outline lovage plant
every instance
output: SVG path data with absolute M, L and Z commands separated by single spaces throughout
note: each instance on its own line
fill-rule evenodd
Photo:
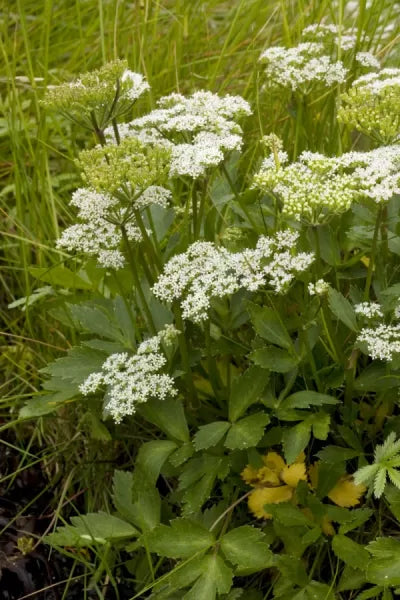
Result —
M 113 475 L 111 511 L 78 515 L 46 537 L 47 543 L 63 551 L 88 549 L 77 556 L 94 566 L 93 586 L 105 576 L 117 593 L 123 567 L 133 580 L 134 598 L 202 600 L 248 598 L 286 600 L 391 598 L 399 587 L 400 547 L 393 533 L 400 517 L 398 384 L 400 380 L 399 230 L 400 152 L 397 114 L 400 80 L 394 69 L 385 69 L 363 45 L 366 38 L 332 25 L 308 26 L 298 47 L 265 49 L 260 64 L 267 94 L 284 88 L 307 113 L 309 120 L 321 104 L 309 99 L 326 93 L 335 112 L 317 126 L 323 139 L 333 131 L 347 141 L 353 127 L 364 133 L 359 149 L 350 145 L 334 156 L 322 154 L 311 134 L 302 153 L 298 128 L 283 140 L 272 131 L 260 141 L 258 165 L 249 177 L 239 154 L 247 143 L 242 127 L 254 108 L 242 97 L 197 91 L 188 96 L 175 93 L 157 100 L 157 108 L 128 122 L 120 122 L 150 85 L 121 60 L 47 91 L 44 105 L 92 132 L 96 145 L 80 152 L 77 161 L 84 183 L 71 197 L 77 221 L 65 228 L 56 244 L 67 253 L 64 272 L 91 284 L 78 294 L 57 294 L 57 316 L 80 331 L 80 343 L 45 369 L 44 393 L 28 401 L 21 416 L 34 417 L 73 407 L 95 419 L 105 441 L 122 440 L 135 457 L 129 469 L 117 468 Z M 340 103 L 340 127 L 336 119 L 336 102 Z

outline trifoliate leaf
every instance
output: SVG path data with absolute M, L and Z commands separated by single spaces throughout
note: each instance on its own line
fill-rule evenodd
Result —
M 193 442 L 194 446 L 197 451 L 211 447 L 216 445 L 222 438 L 230 426 L 230 423 L 225 421 L 218 421 L 199 427 L 198 431 L 193 438 Z
M 260 530 L 250 526 L 245 525 L 232 530 L 223 536 L 221 540 L 221 549 L 228 560 L 237 567 L 237 572 L 246 574 L 267 568 L 274 564 L 274 555 L 269 549 L 264 540 L 265 536 Z
M 170 526 L 160 525 L 153 529 L 147 536 L 147 543 L 150 551 L 169 558 L 188 558 L 194 554 L 203 550 L 207 550 L 214 542 L 214 538 L 213 534 L 199 524 L 186 519 L 179 518 L 172 521 Z
M 400 585 L 400 543 L 397 539 L 389 537 L 382 537 L 368 544 L 367 550 L 373 557 L 367 565 L 366 575 L 367 581 L 377 585 L 388 586 L 395 586 Z
M 218 554 L 206 555 L 202 560 L 202 566 L 203 574 L 196 582 L 189 592 L 183 596 L 183 600 L 215 600 L 217 591 L 219 594 L 228 593 L 232 585 L 232 571 Z
M 265 413 L 259 412 L 233 423 L 229 431 L 224 445 L 231 450 L 248 448 L 256 446 L 263 435 L 265 427 L 269 422 L 269 416 Z

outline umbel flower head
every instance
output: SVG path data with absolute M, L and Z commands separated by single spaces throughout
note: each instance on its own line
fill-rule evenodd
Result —
M 349 90 L 341 96 L 342 104 L 337 114 L 340 121 L 372 137 L 380 143 L 389 144 L 400 140 L 400 68 L 388 68 L 375 73 L 369 73 L 355 80 Z
M 124 416 L 135 414 L 137 404 L 145 402 L 152 398 L 163 400 L 169 396 L 173 396 L 177 393 L 173 380 L 169 375 L 160 373 L 167 361 L 165 357 L 160 351 L 161 342 L 165 340 L 167 344 L 177 332 L 173 332 L 170 326 L 157 335 L 144 341 L 138 346 L 136 354 L 132 355 L 125 353 L 112 354 L 104 363 L 100 372 L 92 373 L 79 388 L 83 395 L 94 393 L 102 386 L 106 387 L 107 392 L 106 397 L 105 411 L 111 415 L 117 423 L 121 422 Z
M 67 82 L 57 86 L 49 86 L 43 101 L 44 106 L 55 108 L 67 116 L 71 115 L 76 120 L 90 128 L 94 125 L 93 116 L 97 125 L 101 130 L 105 127 L 114 119 L 125 113 L 133 104 L 149 87 L 143 76 L 128 69 L 127 60 L 115 60 L 96 70 L 83 74 L 77 79 L 71 82 Z
M 242 116 L 251 115 L 250 105 L 242 97 L 228 95 L 221 97 L 208 91 L 198 91 L 188 97 L 175 93 L 158 100 L 158 108 L 146 115 L 120 126 L 120 138 L 135 137 L 144 143 L 161 145 L 170 148 L 171 154 L 170 174 L 174 176 L 185 175 L 195 178 L 204 174 L 207 168 L 221 164 L 227 151 L 240 150 L 242 143 L 242 130 L 236 120 Z M 105 132 L 110 138 L 114 138 L 114 131 L 110 128 Z
M 264 160 L 259 171 L 254 178 L 254 186 L 265 192 L 275 193 L 283 203 L 282 211 L 284 215 L 315 224 L 323 222 L 333 214 L 339 214 L 348 210 L 353 202 L 367 197 L 378 203 L 386 201 L 400 191 L 400 146 L 393 145 L 383 147 L 367 152 L 350 152 L 337 157 L 329 157 L 319 153 L 303 152 L 296 163 L 284 164 L 287 155 L 281 151 L 277 158 L 273 153 Z
M 349 70 L 342 59 L 338 59 L 340 48 L 340 56 L 346 58 L 346 53 L 354 49 L 357 42 L 357 36 L 351 32 L 334 25 L 314 24 L 303 29 L 300 43 L 296 46 L 288 48 L 281 46 L 270 47 L 261 54 L 260 61 L 265 64 L 265 75 L 269 85 L 287 88 L 293 91 L 297 90 L 304 94 L 308 94 L 316 87 L 323 87 L 328 88 L 344 82 Z M 356 56 L 356 61 L 362 67 L 379 68 L 379 63 L 370 52 L 359 52 Z
M 151 204 L 166 206 L 172 196 L 169 190 L 160 186 L 150 186 L 130 202 L 121 202 L 118 198 L 106 193 L 101 193 L 89 188 L 81 188 L 75 191 L 71 200 L 71 204 L 79 209 L 78 216 L 79 222 L 65 229 L 57 243 L 57 247 L 97 257 L 99 264 L 104 268 L 118 269 L 124 266 L 125 258 L 121 251 L 122 235 L 121 225 L 123 224 L 128 240 L 132 242 L 140 242 L 142 238 L 141 232 L 136 223 L 134 211 L 139 211 Z
M 164 270 L 153 288 L 154 295 L 167 302 L 180 301 L 183 317 L 198 323 L 207 319 L 212 299 L 226 297 L 243 288 L 253 292 L 264 286 L 270 286 L 278 293 L 285 292 L 297 274 L 307 269 L 313 260 L 313 255 L 308 253 L 296 253 L 295 246 L 299 233 L 288 230 L 279 232 L 274 237 L 260 236 L 255 249 L 246 249 L 240 252 L 233 253 L 210 242 L 196 242 L 190 246 L 186 252 L 175 256 L 165 265 Z

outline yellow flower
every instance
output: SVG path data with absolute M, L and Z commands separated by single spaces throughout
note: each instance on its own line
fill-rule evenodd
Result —
M 293 489 L 286 485 L 268 488 L 257 488 L 251 493 L 248 499 L 248 506 L 250 511 L 258 518 L 262 518 L 266 519 L 271 518 L 272 515 L 266 512 L 264 508 L 264 504 L 276 504 L 290 500 L 293 494 Z
M 295 489 L 300 480 L 306 480 L 307 477 L 304 452 L 301 454 L 292 465 L 287 465 L 281 456 L 275 452 L 268 452 L 263 458 L 264 466 L 257 469 L 249 465 L 245 467 L 241 474 L 244 481 L 256 489 L 250 493 L 248 500 L 248 505 L 251 512 L 258 518 L 271 518 L 271 515 L 265 511 L 264 504 L 275 504 L 291 500 L 293 497 Z
M 348 508 L 349 507 L 353 507 L 359 504 L 361 496 L 365 493 L 366 487 L 362 484 L 355 484 L 352 476 L 346 475 L 341 477 L 328 494 L 328 496 L 333 502 L 339 506 Z
M 336 505 L 347 508 L 353 507 L 360 503 L 361 497 L 366 492 L 366 487 L 362 484 L 355 485 L 352 475 L 344 474 L 337 482 L 333 488 L 329 491 L 327 495 Z M 309 466 L 308 472 L 310 477 L 311 485 L 314 489 L 318 486 L 318 476 L 319 464 L 315 463 Z

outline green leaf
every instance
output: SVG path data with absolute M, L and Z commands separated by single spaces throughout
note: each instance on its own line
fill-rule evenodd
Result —
M 181 400 L 174 398 L 170 398 L 163 400 L 152 399 L 138 406 L 138 411 L 144 418 L 158 427 L 171 438 L 183 442 L 188 442 L 190 438 L 188 427 L 183 407 Z
M 72 382 L 53 377 L 48 381 L 54 389 L 54 393 L 40 394 L 28 400 L 24 407 L 20 408 L 19 415 L 20 418 L 29 418 L 41 416 L 51 413 L 58 409 L 60 405 L 80 394 L 78 385 Z
M 193 438 L 193 442 L 194 446 L 197 451 L 211 447 L 216 445 L 222 438 L 230 426 L 230 423 L 225 421 L 218 421 L 199 427 L 198 431 Z
M 136 523 L 136 512 L 133 503 L 133 473 L 119 470 L 115 470 L 113 478 L 113 490 L 112 499 L 115 508 L 122 517 L 130 522 Z
M 358 391 L 368 392 L 366 391 L 378 392 L 392 389 L 400 385 L 400 376 L 393 373 L 388 373 L 386 365 L 371 364 L 367 369 L 363 370 L 359 376 L 355 379 L 354 388 Z
M 387 485 L 385 493 L 385 497 L 389 504 L 389 507 L 392 513 L 399 522 L 400 520 L 400 490 L 396 488 L 396 487 L 392 485 Z
M 358 331 L 357 321 L 355 312 L 350 302 L 338 291 L 333 288 L 329 288 L 328 295 L 328 300 L 329 306 L 331 310 L 337 319 L 343 322 L 347 327 L 353 331 Z
M 247 574 L 261 570 L 273 566 L 274 562 L 274 555 L 269 549 L 265 541 L 265 535 L 260 530 L 250 526 L 245 525 L 232 530 L 223 536 L 221 540 L 221 548 L 226 558 L 233 564 L 237 566 L 237 572 L 241 574 Z
M 354 509 L 350 511 L 349 520 L 341 524 L 339 528 L 339 534 L 345 534 L 352 530 L 357 529 L 365 522 L 370 518 L 373 513 L 372 509 L 364 508 L 360 508 L 358 509 Z
M 311 436 L 311 425 L 305 421 L 289 429 L 285 430 L 283 434 L 283 448 L 286 461 L 289 464 L 293 463 L 301 452 L 306 448 Z
M 155 485 L 163 465 L 169 456 L 177 447 L 175 442 L 167 440 L 155 440 L 142 444 L 136 457 L 135 468 L 135 479 L 145 477 L 151 485 Z
M 153 529 L 147 536 L 147 543 L 150 552 L 154 552 L 164 557 L 173 558 L 188 558 L 198 552 L 207 550 L 214 543 L 215 539 L 211 532 L 204 528 L 200 525 L 187 519 L 178 518 L 172 521 L 170 526 L 160 525 Z
M 70 304 L 69 309 L 73 317 L 81 324 L 84 329 L 101 337 L 120 342 L 124 340 L 124 336 L 115 322 L 113 322 L 113 315 L 104 307 L 92 302 L 86 302 L 88 303 L 76 304 Z
M 337 557 L 351 567 L 364 570 L 369 560 L 369 555 L 365 547 L 357 543 L 344 535 L 339 534 L 334 536 L 332 543 L 332 548 Z
M 183 596 L 183 600 L 215 600 L 217 591 L 219 594 L 228 593 L 232 585 L 232 571 L 225 563 L 221 557 L 215 554 L 205 556 L 202 560 L 202 569 L 203 573 L 189 592 Z
M 182 470 L 179 479 L 179 490 L 185 490 L 184 497 L 184 514 L 188 515 L 198 511 L 204 502 L 209 498 L 216 478 L 221 476 L 221 472 L 226 471 L 226 467 L 229 467 L 229 457 L 218 457 L 204 453 L 203 454 L 188 461 Z
M 50 284 L 53 286 L 60 286 L 64 288 L 68 288 L 85 290 L 89 290 L 93 289 L 93 284 L 82 277 L 77 273 L 72 271 L 66 267 L 59 265 L 49 268 L 31 266 L 27 268 L 32 276 L 39 280 Z
M 307 418 L 307 423 L 311 424 L 312 426 L 314 437 L 320 440 L 325 440 L 328 436 L 330 428 L 330 415 L 321 411 L 314 414 Z
M 282 407 L 287 408 L 309 408 L 312 406 L 322 406 L 325 404 L 331 405 L 338 404 L 339 400 L 329 395 L 313 391 L 301 391 L 293 394 L 287 397 L 282 403 Z
M 259 412 L 233 423 L 228 433 L 225 443 L 226 447 L 232 450 L 239 449 L 243 449 L 256 446 L 262 437 L 264 432 L 265 427 L 270 421 L 269 416 L 265 413 Z
M 367 566 L 366 577 L 367 581 L 379 585 L 386 586 L 396 586 L 400 585 L 400 540 L 390 537 L 381 537 L 368 544 L 367 550 L 373 557 Z
M 65 357 L 60 358 L 49 364 L 40 371 L 43 373 L 48 374 L 54 377 L 64 379 L 74 383 L 81 384 L 92 373 L 101 370 L 102 366 L 106 359 L 105 354 L 89 348 L 83 347 L 73 347 Z
M 301 526 L 311 527 L 312 523 L 308 517 L 297 507 L 289 503 L 285 502 L 286 503 L 274 504 L 266 504 L 265 509 L 267 513 L 272 514 L 273 518 L 278 520 L 284 525 L 288 527 Z
M 325 447 L 317 453 L 318 458 L 323 462 L 332 464 L 345 461 L 357 457 L 360 453 L 355 450 L 338 446 L 331 445 Z
M 283 348 L 288 349 L 292 346 L 292 341 L 284 325 L 275 311 L 268 307 L 260 307 L 252 303 L 248 303 L 248 308 L 254 328 L 257 334 L 264 339 Z
M 64 526 L 57 529 L 55 533 L 47 535 L 43 540 L 52 545 L 71 545 L 86 546 L 90 546 L 94 544 L 104 544 L 108 541 L 113 541 L 137 536 L 138 532 L 132 525 L 118 518 L 103 512 L 99 512 L 71 517 L 71 526 Z
M 259 401 L 261 395 L 269 379 L 269 373 L 264 369 L 253 366 L 235 379 L 231 387 L 231 391 L 229 401 L 229 420 L 233 422 L 243 415 L 249 406 Z
M 274 347 L 271 346 L 267 347 L 259 348 L 250 353 L 249 358 L 257 365 L 265 369 L 268 369 L 274 372 L 285 373 L 290 371 L 297 367 L 297 362 L 287 351 Z

